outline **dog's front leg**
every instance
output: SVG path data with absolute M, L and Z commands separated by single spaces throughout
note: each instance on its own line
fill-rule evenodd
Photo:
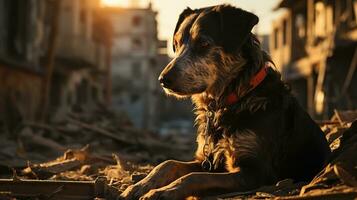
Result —
M 243 178 L 242 174 L 240 172 L 228 173 L 215 173 L 195 172 L 184 176 L 180 178 L 168 185 L 158 189 L 151 190 L 146 194 L 139 200 L 181 200 L 187 197 L 192 196 L 203 196 L 224 193 L 222 192 L 227 192 L 247 190 L 255 187 L 254 182 L 252 182 L 253 177 L 249 180 Z
M 143 179 L 137 183 L 128 187 L 121 195 L 122 198 L 130 200 L 131 199 L 137 199 L 152 189 L 154 189 L 162 187 L 189 173 L 193 172 L 202 171 L 201 167 L 200 162 L 196 161 L 188 162 L 182 162 L 173 160 L 169 160 L 162 163 L 157 166 Z

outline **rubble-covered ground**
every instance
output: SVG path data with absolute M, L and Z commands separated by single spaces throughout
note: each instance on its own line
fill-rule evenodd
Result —
M 168 159 L 190 160 L 195 149 L 194 135 L 161 136 L 157 134 L 141 130 L 135 129 L 124 114 L 114 114 L 103 108 L 87 112 L 72 113 L 60 120 L 53 121 L 49 123 L 27 122 L 22 123 L 16 131 L 10 133 L 4 130 L 0 135 L 0 193 L 0 199 L 115 199 L 127 186 L 140 180 L 158 163 Z M 319 122 L 333 151 L 333 156 L 328 166 L 309 183 L 295 183 L 291 180 L 283 180 L 275 185 L 262 187 L 252 191 L 227 194 L 206 199 L 357 199 L 357 121 L 357 111 L 336 112 L 330 121 Z

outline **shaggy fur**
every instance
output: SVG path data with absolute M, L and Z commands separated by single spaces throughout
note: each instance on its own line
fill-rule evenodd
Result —
M 258 18 L 252 13 L 227 5 L 221 5 L 194 10 L 188 8 L 180 15 L 174 34 L 174 48 L 176 56 L 162 72 L 159 79 L 166 92 L 177 97 L 191 97 L 196 107 L 196 122 L 198 129 L 196 159 L 191 162 L 167 161 L 156 167 L 146 178 L 125 190 L 121 197 L 128 199 L 183 199 L 189 196 L 205 196 L 224 192 L 248 190 L 269 184 L 273 184 L 280 180 L 290 178 L 296 181 L 308 181 L 323 167 L 330 152 L 328 145 L 321 130 L 300 106 L 295 98 L 290 94 L 290 90 L 281 80 L 280 73 L 270 67 L 265 78 L 256 88 L 248 93 L 250 79 L 268 63 L 273 66 L 271 59 L 265 52 L 261 50 L 259 42 L 251 32 L 252 27 L 258 22 Z M 208 147 L 208 158 L 213 165 L 212 171 L 204 171 L 200 164 L 206 159 L 203 152 L 205 143 Z M 232 105 L 227 105 L 227 95 L 235 93 L 240 99 Z M 207 111 L 214 113 L 209 123 L 207 121 Z M 207 124 L 210 125 L 207 133 L 205 132 Z

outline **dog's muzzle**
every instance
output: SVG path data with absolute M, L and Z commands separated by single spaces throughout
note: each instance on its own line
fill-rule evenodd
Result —
M 165 76 L 160 76 L 159 79 L 158 79 L 162 87 L 169 88 L 169 87 L 172 83 L 172 81 Z
M 175 66 L 175 62 L 170 62 L 165 68 L 161 74 L 160 73 L 159 79 L 158 79 L 162 87 L 170 89 L 175 89 L 176 86 L 174 86 L 178 84 L 176 83 L 179 78 L 180 74 L 180 70 L 176 67 Z

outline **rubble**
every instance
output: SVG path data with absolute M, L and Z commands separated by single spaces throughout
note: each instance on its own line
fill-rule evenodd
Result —
M 19 198 L 34 199 L 86 199 L 90 198 L 105 199 L 114 199 L 131 184 L 139 181 L 146 176 L 155 165 L 163 160 L 172 159 L 188 160 L 193 153 L 193 139 L 186 136 L 188 140 L 183 140 L 183 136 L 175 136 L 181 139 L 168 138 L 146 131 L 133 128 L 125 116 L 115 115 L 107 111 L 96 110 L 91 113 L 71 113 L 64 119 L 46 123 L 26 122 L 22 124 L 17 133 L 16 137 L 3 134 L 0 143 L 3 147 L 0 151 L 0 176 L 5 179 L 0 179 L 0 199 L 15 199 Z M 325 133 L 333 152 L 329 164 L 309 183 L 300 182 L 296 183 L 291 180 L 283 180 L 274 185 L 262 187 L 251 191 L 230 193 L 218 196 L 203 198 L 208 199 L 300 199 L 353 199 L 357 197 L 357 132 L 356 111 L 335 111 L 335 115 L 328 121 L 318 122 Z
M 18 180 L 8 179 L 6 180 L 1 180 L 0 191 L 8 191 L 5 193 L 0 193 L 0 198 L 3 199 L 10 199 L 14 197 L 16 198 L 47 199 L 69 199 L 73 200 L 80 199 L 90 199 L 94 197 L 102 198 L 105 194 L 105 179 L 98 179 L 95 181 L 60 181 L 38 180 Z
M 26 121 L 19 126 L 17 132 L 10 134 L 0 134 L 0 143 L 3 147 L 0 151 L 0 178 L 6 178 L 0 180 L 1 184 L 22 187 L 31 184 L 31 180 L 35 180 L 36 187 L 42 188 L 41 180 L 45 180 L 49 183 L 58 185 L 61 180 L 64 185 L 73 183 L 70 181 L 79 181 L 86 185 L 93 185 L 96 179 L 105 177 L 106 186 L 115 188 L 115 195 L 120 194 L 127 186 L 140 180 L 151 170 L 153 166 L 165 160 L 174 158 L 188 161 L 194 150 L 193 141 L 189 136 L 186 140 L 176 140 L 167 138 L 151 132 L 134 128 L 125 114 L 115 114 L 101 108 L 91 111 L 71 113 L 62 119 L 57 119 L 48 123 L 43 123 Z M 26 191 L 21 191 L 7 190 L 5 186 L 0 188 L 0 200 L 6 196 L 19 197 L 26 196 Z M 30 190 L 27 197 L 36 198 Z M 47 195 L 46 188 L 42 192 Z
M 283 180 L 284 184 L 280 182 L 273 186 L 267 186 L 243 193 L 234 194 L 234 193 L 215 198 L 236 200 L 245 199 L 272 199 L 277 200 L 298 199 L 302 199 L 306 200 L 311 199 L 335 199 L 342 199 L 344 200 L 357 198 L 357 116 L 356 118 L 357 111 L 339 111 L 335 110 L 335 113 L 331 120 L 320 123 L 322 130 L 324 131 L 332 149 L 332 156 L 328 165 L 309 183 L 297 183 L 287 180 Z

